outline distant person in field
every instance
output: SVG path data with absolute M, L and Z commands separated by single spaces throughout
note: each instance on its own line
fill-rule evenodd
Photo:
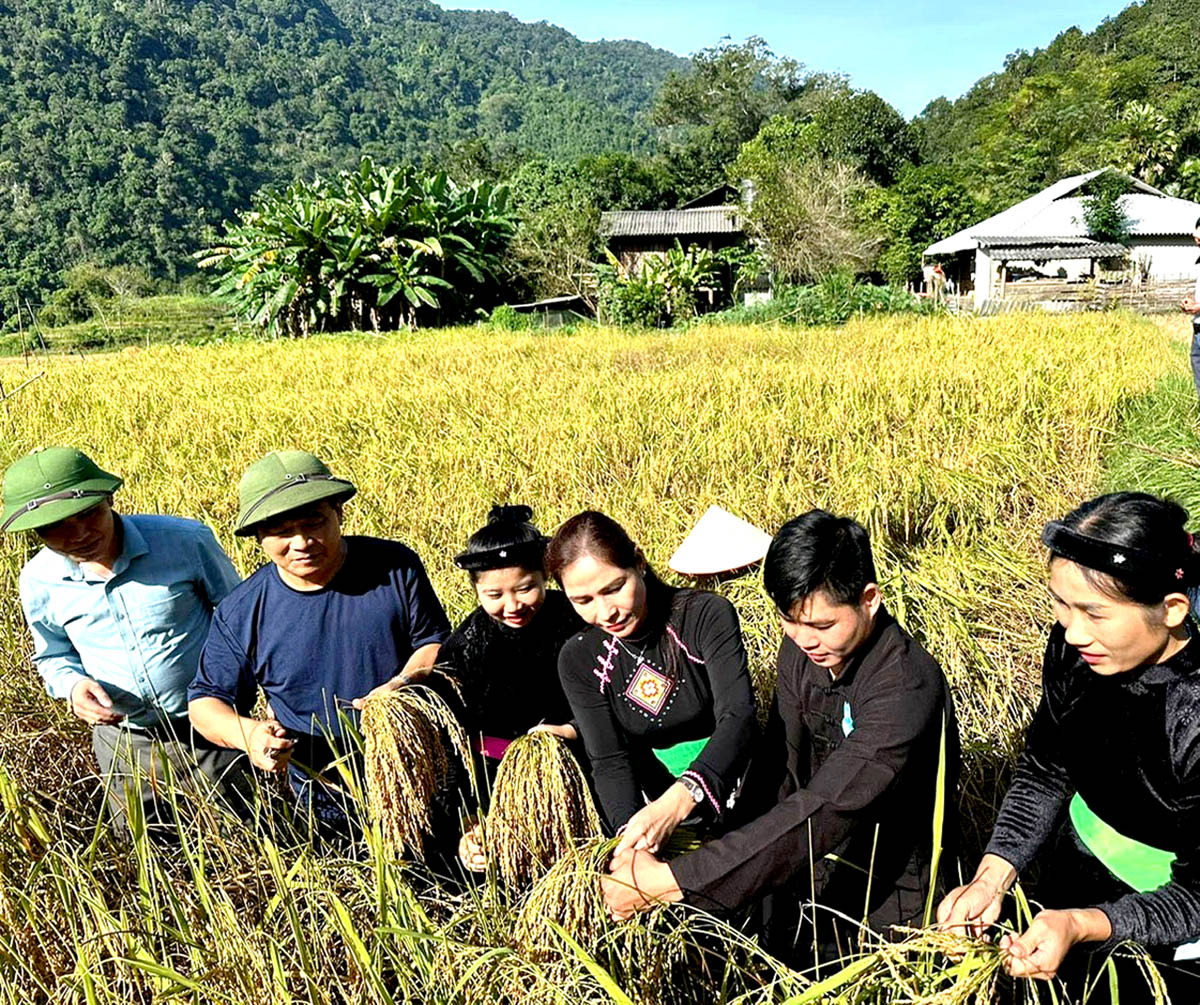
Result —
M 941 262 L 934 264 L 931 273 L 930 286 L 931 284 L 933 299 L 937 302 L 943 302 L 946 298 L 948 282 Z
M 578 739 L 569 704 L 558 679 L 557 664 L 561 645 L 585 628 L 562 592 L 546 588 L 545 555 L 548 539 L 532 523 L 533 511 L 527 506 L 494 506 L 486 525 L 471 535 L 465 550 L 454 558 L 455 564 L 469 574 L 479 605 L 458 627 L 440 651 L 438 664 L 459 682 L 465 707 L 465 723 L 482 773 L 481 796 L 486 799 L 499 764 L 511 741 L 528 732 L 545 730 L 572 742 Z M 462 839 L 459 858 L 469 868 L 481 872 L 486 866 L 479 830 L 471 829 Z
M 971 882 L 952 891 L 938 907 L 939 923 L 979 934 L 999 920 L 1003 899 L 1017 878 L 1037 860 L 1040 878 L 1034 894 L 1045 907 L 1022 934 L 1000 938 L 1008 970 L 1015 976 L 1048 980 L 1059 975 L 1078 996 L 1087 970 L 1099 985 L 1090 1001 L 1107 1000 L 1108 980 L 1098 969 L 1108 952 L 1126 939 L 1147 946 L 1158 963 L 1176 1002 L 1200 1002 L 1200 969 L 1182 962 L 1200 957 L 1200 952 L 1200 789 L 1200 646 L 1186 591 L 1200 581 L 1200 559 L 1182 507 L 1143 493 L 1118 493 L 1093 499 L 1044 529 L 1041 540 L 1049 550 L 1049 593 L 1058 623 L 1050 632 L 1043 664 L 1042 696 L 986 852 Z M 1120 1002 L 1139 1001 L 1144 985 L 1131 961 L 1116 961 L 1129 979 L 1120 983 Z
M 624 529 L 605 514 L 587 510 L 569 519 L 557 532 L 547 548 L 547 568 L 588 628 L 565 643 L 558 659 L 559 676 L 586 751 L 602 813 L 609 827 L 621 835 L 619 850 L 657 852 L 681 823 L 688 819 L 703 829 L 724 818 L 734 801 L 757 737 L 755 702 L 736 610 L 726 599 L 709 592 L 669 587 L 660 580 Z
M 767 949 L 795 965 L 808 965 L 815 940 L 822 960 L 831 960 L 857 944 L 855 920 L 865 917 L 875 931 L 921 922 L 931 883 L 932 836 L 939 763 L 945 749 L 946 845 L 951 844 L 959 756 L 957 726 L 951 696 L 938 663 L 885 611 L 867 532 L 853 520 L 815 509 L 786 523 L 773 540 L 764 562 L 764 584 L 781 617 L 783 633 L 777 664 L 777 685 L 765 743 L 755 758 L 744 796 L 748 822 L 697 850 L 665 863 L 633 847 L 615 855 L 602 889 L 611 914 L 622 919 L 662 901 L 684 901 L 709 911 L 732 912 L 757 904 Z
M 1190 357 L 1194 380 L 1198 395 L 1200 395 L 1200 272 L 1199 270 L 1195 288 L 1192 296 L 1184 298 L 1180 303 L 1181 310 L 1190 315 L 1193 335 Z M 1200 248 L 1200 219 L 1196 220 L 1193 235 L 1196 245 Z M 1196 263 L 1200 267 L 1200 258 Z
M 92 726 L 92 748 L 102 774 L 112 778 L 108 806 L 113 819 L 124 822 L 130 797 L 140 801 L 145 821 L 159 834 L 172 822 L 168 804 L 155 796 L 169 764 L 180 783 L 192 784 L 201 774 L 230 796 L 238 753 L 217 746 L 192 731 L 187 716 L 186 690 L 193 679 L 214 609 L 239 582 L 238 574 L 208 527 L 194 521 L 167 516 L 117 514 L 112 497 L 124 482 L 75 448 L 53 447 L 35 451 L 8 466 L 3 479 L 3 532 L 34 531 L 44 545 L 22 569 L 19 582 L 20 601 L 34 641 L 34 662 L 50 696 L 67 701 L 74 715 Z
M 352 836 L 350 801 L 339 785 L 333 762 L 348 751 L 341 715 L 355 723 L 364 698 L 376 692 L 426 680 L 450 631 L 447 618 L 417 555 L 400 542 L 342 534 L 343 506 L 357 491 L 351 482 L 333 476 L 325 464 L 309 452 L 285 450 L 271 452 L 247 469 L 239 485 L 240 510 L 234 534 L 255 537 L 269 561 L 238 586 L 218 607 L 200 658 L 199 670 L 188 692 L 189 713 L 196 729 L 217 745 L 246 752 L 255 768 L 268 772 L 287 772 L 302 820 L 315 834 L 340 840 Z M 268 701 L 268 718 L 251 717 L 260 689 Z

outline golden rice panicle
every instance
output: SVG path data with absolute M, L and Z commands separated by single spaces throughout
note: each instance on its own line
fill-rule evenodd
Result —
M 551 923 L 555 924 L 586 948 L 594 946 L 609 924 L 600 881 L 619 839 L 597 839 L 590 841 L 559 859 L 532 888 L 518 915 L 515 937 L 516 943 L 534 959 L 552 958 L 563 946 Z
M 450 761 L 444 737 L 448 738 L 457 755 L 469 769 L 471 762 L 463 730 L 449 707 L 437 693 L 424 686 L 412 685 L 392 691 L 380 692 L 365 701 L 361 722 L 364 739 L 365 776 L 369 817 L 378 824 L 386 851 L 397 858 L 408 854 L 424 859 L 424 839 L 432 829 L 431 809 L 434 798 L 448 777 Z
M 686 989 L 679 997 L 684 1000 L 700 986 L 698 982 L 711 977 L 711 960 L 704 960 L 699 938 L 692 930 L 693 914 L 657 908 L 619 923 L 609 919 L 600 884 L 619 839 L 590 840 L 558 860 L 533 887 L 518 916 L 514 942 L 521 955 L 537 963 L 552 966 L 571 954 L 553 925 L 561 929 L 622 982 L 642 1005 L 663 1005 L 676 999 L 675 991 Z M 723 959 L 733 950 L 726 946 L 721 949 Z M 720 997 L 715 984 L 714 991 L 710 1001 Z
M 564 741 L 548 732 L 534 732 L 518 738 L 508 748 L 497 770 L 485 832 L 490 858 L 496 863 L 500 876 L 513 889 L 533 883 L 566 854 L 573 852 L 581 841 L 600 836 L 600 821 L 580 766 Z

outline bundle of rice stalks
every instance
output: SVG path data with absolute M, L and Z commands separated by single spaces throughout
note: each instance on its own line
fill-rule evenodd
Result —
M 906 938 L 896 942 L 881 942 L 874 951 L 849 963 L 839 971 L 812 985 L 787 1001 L 786 1005 L 846 1005 L 868 1001 L 876 1005 L 991 1005 L 1003 964 L 1003 954 L 997 944 L 934 929 L 906 930 Z
M 378 693 L 365 702 L 360 723 L 364 737 L 365 776 L 369 817 L 379 825 L 385 851 L 398 858 L 408 854 L 424 859 L 424 837 L 432 831 L 434 798 L 448 780 L 451 764 L 447 742 L 469 772 L 472 762 L 463 729 L 445 701 L 431 688 L 412 684 L 397 690 Z
M 539 879 L 547 870 L 566 855 L 574 852 L 582 840 L 598 838 L 602 827 L 581 768 L 563 740 L 549 733 L 537 732 L 520 737 L 509 746 L 497 770 L 485 834 L 490 860 L 494 861 L 503 880 L 512 888 L 525 886 Z
M 737 943 L 737 935 L 706 915 L 686 909 L 655 908 L 626 921 L 614 922 L 608 917 L 599 883 L 618 840 L 593 840 L 558 861 L 532 889 L 518 916 L 514 942 L 521 955 L 565 981 L 580 969 L 582 952 L 642 1005 L 671 1005 L 676 1002 L 716 1000 L 733 989 L 761 985 L 755 951 Z M 693 833 L 678 833 L 664 850 L 678 852 L 699 845 Z M 712 995 L 699 993 L 710 988 Z
M 592 838 L 559 859 L 534 886 L 521 909 L 518 919 L 516 937 L 517 944 L 536 953 L 561 947 L 561 941 L 550 925 L 556 925 L 584 946 L 594 946 L 611 927 L 622 927 L 609 921 L 599 880 L 607 873 L 608 864 L 620 839 Z M 699 847 L 700 842 L 694 832 L 686 828 L 677 828 L 663 845 L 662 858 L 669 859 Z
M 533 887 L 518 916 L 515 939 L 517 944 L 536 960 L 552 957 L 563 945 L 553 926 L 557 926 L 585 947 L 594 946 L 610 924 L 599 882 L 620 839 L 597 839 L 587 842 L 555 863 Z

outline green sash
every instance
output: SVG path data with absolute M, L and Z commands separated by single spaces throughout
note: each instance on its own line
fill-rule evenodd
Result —
M 708 738 L 681 742 L 671 747 L 653 750 L 654 755 L 671 773 L 674 777 L 678 777 L 687 769 L 708 743 Z
M 1171 853 L 1137 841 L 1119 833 L 1094 813 L 1077 792 L 1069 805 L 1069 815 L 1076 832 L 1083 843 L 1111 873 L 1138 892 L 1147 892 L 1158 888 L 1171 880 L 1171 866 L 1176 857 Z M 1200 959 L 1200 939 L 1177 947 L 1174 956 L 1176 961 Z
M 1170 868 L 1175 859 L 1174 854 L 1142 843 L 1121 834 L 1094 813 L 1077 792 L 1069 805 L 1069 813 L 1072 824 L 1083 843 L 1115 876 L 1137 891 L 1146 892 L 1156 889 L 1171 880 Z

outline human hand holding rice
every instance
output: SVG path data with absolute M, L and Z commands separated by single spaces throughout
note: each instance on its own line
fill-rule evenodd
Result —
M 631 850 L 641 850 L 656 854 L 678 825 L 695 811 L 696 803 L 692 796 L 682 784 L 675 782 L 663 794 L 633 815 L 622 829 L 615 856 L 618 857 Z
M 601 887 L 606 909 L 613 919 L 619 921 L 627 920 L 635 914 L 662 903 L 673 903 L 682 899 L 682 892 L 669 865 L 645 850 L 631 849 L 623 852 L 618 848 L 608 866 L 609 875 L 602 877 Z
M 458 856 L 464 867 L 473 872 L 481 873 L 486 871 L 487 865 L 487 859 L 484 848 L 482 827 L 477 820 L 468 820 L 458 846 Z
M 431 667 L 418 667 L 406 668 L 384 683 L 379 685 L 363 696 L 352 700 L 352 708 L 362 711 L 369 699 L 410 685 L 424 683 L 432 671 Z
M 286 770 L 296 741 L 287 737 L 287 729 L 274 719 L 268 720 L 256 720 L 254 725 L 246 735 L 246 751 L 254 767 L 267 772 L 277 773 Z
M 950 891 L 941 902 L 937 910 L 938 927 L 959 935 L 979 938 L 1000 916 L 1004 896 L 1016 879 L 1016 869 L 1008 862 L 995 854 L 985 854 L 971 881 Z
M 1011 976 L 1050 981 L 1054 978 L 1069 950 L 1079 942 L 1104 942 L 1112 935 L 1112 926 L 1105 912 L 1095 908 L 1088 909 L 1044 910 L 1040 911 L 1023 934 L 1005 933 L 1000 942 L 1000 948 L 1004 954 L 1004 967 Z
M 561 725 L 557 725 L 545 723 L 540 723 L 527 731 L 530 733 L 548 733 L 561 739 L 569 741 L 574 741 L 578 739 L 578 733 L 576 727 L 571 723 Z

